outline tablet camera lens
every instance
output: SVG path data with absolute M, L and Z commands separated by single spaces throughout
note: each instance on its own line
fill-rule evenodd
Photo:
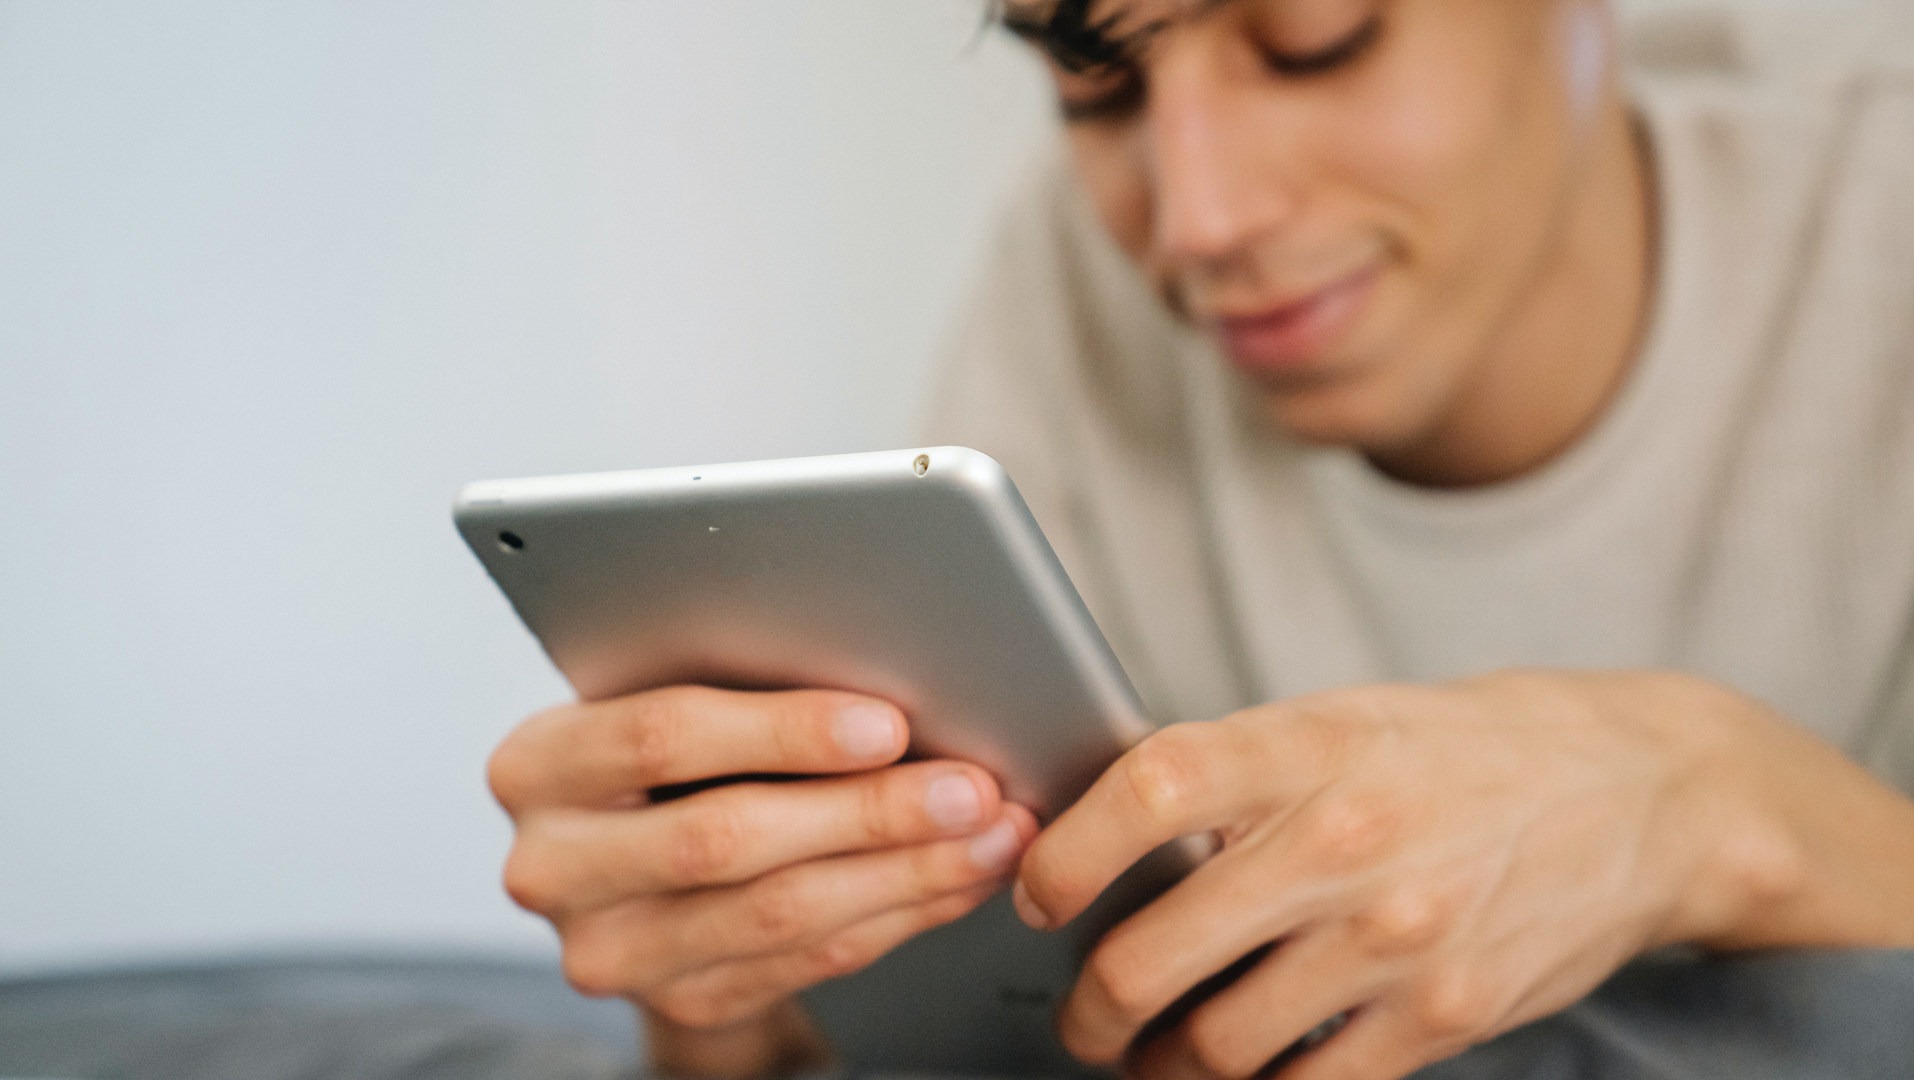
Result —
M 498 542 L 500 549 L 508 553 L 516 553 L 522 551 L 525 547 L 525 541 L 516 533 L 509 531 L 501 531 L 498 535 Z
M 917 475 L 922 476 L 926 475 L 930 466 L 930 460 L 928 455 L 918 455 L 915 459 L 913 465 L 914 470 Z

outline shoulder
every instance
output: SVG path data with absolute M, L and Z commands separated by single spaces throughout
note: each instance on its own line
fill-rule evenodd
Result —
M 1733 414 L 1721 430 L 1734 439 L 1751 484 L 1779 492 L 1781 477 L 1812 473 L 1799 497 L 1832 500 L 1842 517 L 1864 524 L 1886 545 L 1914 544 L 1914 501 L 1901 477 L 1914 465 L 1914 6 L 1898 0 L 1890 6 L 1850 0 L 1811 10 L 1693 14 L 1636 28 L 1634 87 L 1652 137 L 1662 201 L 1662 312 L 1684 367 L 1712 371 L 1703 385 Z
M 1914 58 L 1914 8 L 1899 0 L 1821 0 L 1817 2 L 1754 6 L 1745 0 L 1698 0 L 1639 14 L 1627 19 L 1622 33 L 1625 59 L 1633 70 L 1660 75 L 1786 81 L 1843 80 L 1860 71 L 1906 70 Z
M 1797 214 L 1772 217 L 1779 226 L 1798 225 L 1800 215 L 1826 211 L 1832 199 L 1896 190 L 1899 195 L 1870 210 L 1896 220 L 1914 220 L 1914 203 L 1903 196 L 1914 169 L 1914 6 L 1899 0 L 1834 0 L 1826 4 L 1781 7 L 1703 6 L 1636 20 L 1629 28 L 1626 47 L 1636 94 L 1676 151 L 1696 153 L 1705 170 L 1699 178 L 1729 197 L 1793 195 Z M 1787 207 L 1769 204 L 1771 214 Z
M 1914 148 L 1914 4 L 1846 0 L 1825 7 L 1743 11 L 1705 9 L 1638 23 L 1631 38 L 1635 92 L 1651 128 L 1664 190 L 1664 228 L 1685 235 L 1684 252 L 1712 279 L 1710 293 L 1749 314 L 1769 312 L 1771 329 L 1819 337 L 1850 357 L 1865 351 L 1877 362 L 1914 363 Z M 1827 323 L 1845 323 L 1839 334 Z

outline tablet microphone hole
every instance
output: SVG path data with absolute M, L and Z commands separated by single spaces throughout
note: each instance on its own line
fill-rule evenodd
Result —
M 916 474 L 920 476 L 926 475 L 930 466 L 930 460 L 928 455 L 918 455 L 913 462 L 913 467 Z
M 509 553 L 516 553 L 522 551 L 526 545 L 522 537 L 512 531 L 501 531 L 497 538 L 500 549 Z

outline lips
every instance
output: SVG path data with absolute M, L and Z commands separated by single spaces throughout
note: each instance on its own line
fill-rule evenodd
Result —
M 1379 276 L 1379 268 L 1372 266 L 1353 273 L 1304 296 L 1260 312 L 1217 316 L 1214 321 L 1224 347 L 1235 366 L 1249 374 L 1269 376 L 1304 374 L 1319 366 L 1331 347 L 1348 331 L 1360 314 Z

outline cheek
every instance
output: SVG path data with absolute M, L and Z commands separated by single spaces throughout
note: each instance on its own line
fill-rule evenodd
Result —
M 1466 214 L 1491 184 L 1492 165 L 1507 162 L 1501 151 L 1496 111 L 1475 96 L 1404 76 L 1398 85 L 1378 85 L 1358 113 L 1338 125 L 1346 140 L 1342 156 L 1355 182 L 1378 195 L 1384 204 L 1381 211 L 1402 233 L 1408 256 L 1420 259 L 1436 255 L 1425 246 L 1440 241 L 1460 214 Z
M 1147 264 L 1152 233 L 1152 197 L 1147 170 L 1130 140 L 1119 135 L 1085 130 L 1071 132 L 1069 142 L 1076 174 L 1099 219 L 1121 250 L 1139 265 Z
M 1443 41 L 1438 32 L 1425 34 L 1428 50 L 1376 75 L 1326 138 L 1336 139 L 1347 185 L 1371 193 L 1374 218 L 1390 235 L 1425 299 L 1451 306 L 1470 294 L 1484 302 L 1522 268 L 1547 227 L 1562 178 L 1561 141 L 1551 118 L 1560 107 L 1559 88 L 1537 85 L 1530 71 L 1510 62 L 1511 47 L 1475 27 L 1478 33 Z

